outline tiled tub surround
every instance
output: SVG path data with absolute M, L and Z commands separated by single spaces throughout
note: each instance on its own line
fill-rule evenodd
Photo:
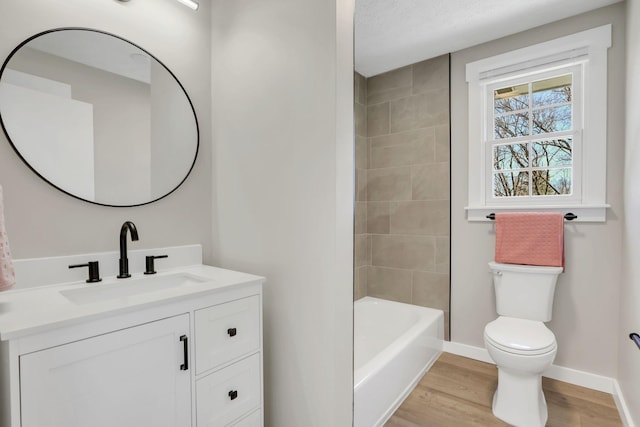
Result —
M 449 61 L 446 55 L 365 79 L 367 88 L 356 93 L 356 118 L 363 98 L 366 94 L 366 112 L 360 112 L 365 115 L 367 143 L 363 145 L 358 127 L 363 122 L 357 120 L 356 129 L 357 203 L 356 208 L 356 297 L 366 295 L 444 310 L 448 320 L 449 300 L 450 178 L 449 97 Z M 356 77 L 356 83 L 362 84 L 362 79 Z M 365 200 L 366 212 L 361 211 Z
M 367 231 L 366 175 L 369 162 L 367 134 L 367 86 L 366 79 L 356 72 L 354 78 L 355 102 L 355 116 L 356 152 L 355 156 L 356 162 L 356 195 L 355 218 L 354 273 L 354 301 L 366 296 L 367 265 L 370 265 L 369 258 L 369 243 Z

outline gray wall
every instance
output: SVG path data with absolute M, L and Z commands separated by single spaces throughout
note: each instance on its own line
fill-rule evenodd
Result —
M 640 333 L 640 251 L 640 223 L 638 215 L 640 211 L 640 192 L 637 187 L 640 180 L 640 169 L 637 164 L 640 160 L 640 122 L 637 115 L 640 110 L 640 30 L 640 4 L 636 1 L 627 1 L 627 51 L 626 139 L 625 162 L 625 214 L 623 254 L 624 258 L 624 274 L 621 282 L 620 303 L 620 320 L 618 372 L 618 380 L 635 425 L 640 425 L 640 353 L 636 347 L 629 339 L 628 335 L 632 332 Z
M 452 299 L 451 338 L 456 342 L 483 347 L 483 327 L 496 317 L 492 281 L 487 265 L 494 253 L 494 231 L 492 223 L 471 223 L 467 221 L 464 208 L 467 204 L 468 166 L 467 143 L 468 139 L 467 86 L 465 79 L 465 64 L 477 60 L 609 23 L 613 24 L 612 45 L 608 52 L 608 84 L 607 201 L 612 207 L 607 211 L 607 223 L 582 223 L 568 224 L 565 228 L 566 272 L 559 278 L 555 298 L 553 320 L 548 324 L 558 340 L 558 351 L 555 364 L 610 377 L 616 377 L 619 322 L 619 311 L 622 223 L 622 167 L 624 148 L 624 78 L 625 74 L 624 2 L 454 53 L 452 57 Z
M 112 208 L 93 205 L 77 200 L 54 189 L 29 170 L 14 152 L 4 135 L 0 135 L 0 184 L 4 189 L 6 224 L 14 258 L 23 258 L 117 250 L 119 228 L 124 220 L 133 220 L 139 228 L 140 241 L 129 245 L 133 248 L 145 248 L 192 243 L 200 243 L 204 246 L 205 260 L 211 261 L 211 214 L 210 69 L 210 9 L 208 1 L 202 1 L 200 10 L 196 13 L 174 1 L 135 1 L 124 3 L 109 0 L 96 2 L 80 0 L 31 0 L 23 2 L 0 2 L 0 58 L 5 58 L 15 46 L 33 34 L 57 27 L 75 26 L 95 28 L 116 34 L 144 47 L 167 65 L 183 83 L 193 102 L 200 121 L 200 154 L 193 173 L 180 189 L 160 202 L 136 208 Z
M 215 0 L 213 11 L 213 107 L 216 195 L 214 218 L 215 251 L 221 266 L 264 275 L 267 279 L 264 290 L 264 342 L 266 427 L 345 427 L 351 425 L 353 394 L 353 222 L 354 208 L 353 51 L 353 1 L 281 0 L 253 0 L 237 1 Z

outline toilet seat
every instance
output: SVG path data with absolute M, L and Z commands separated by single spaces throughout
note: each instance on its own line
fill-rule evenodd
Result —
M 506 352 L 521 355 L 538 355 L 551 352 L 556 350 L 557 346 L 554 334 L 540 321 L 536 321 L 500 316 L 495 320 L 486 325 L 484 334 L 486 342 L 499 349 Z

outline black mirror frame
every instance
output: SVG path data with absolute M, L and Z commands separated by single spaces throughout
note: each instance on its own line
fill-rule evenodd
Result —
M 38 176 L 47 183 L 56 189 L 76 199 L 93 204 L 103 206 L 121 208 L 143 206 L 160 200 L 168 196 L 174 192 L 184 183 L 191 173 L 195 165 L 198 156 L 200 143 L 200 133 L 198 120 L 196 112 L 192 102 L 186 90 L 180 81 L 175 75 L 165 64 L 152 54 L 140 46 L 124 38 L 108 32 L 91 28 L 79 27 L 62 27 L 44 31 L 36 34 L 26 39 L 13 49 L 0 68 L 0 81 L 5 69 L 15 54 L 24 46 L 31 41 L 37 38 L 50 33 L 73 30 L 78 31 L 89 31 L 113 37 L 125 42 L 141 50 L 158 63 L 170 74 L 179 86 L 184 94 L 191 108 L 194 118 L 196 129 L 196 147 L 192 164 L 182 180 L 170 191 L 158 198 L 142 203 L 123 205 L 115 205 L 97 202 L 85 199 L 60 188 L 46 178 L 30 165 L 20 152 L 12 140 L 7 130 L 1 112 L 0 115 L 0 125 L 7 139 L 16 153 L 25 164 Z

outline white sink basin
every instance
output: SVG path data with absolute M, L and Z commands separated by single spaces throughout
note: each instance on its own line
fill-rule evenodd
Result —
M 75 304 L 81 305 L 120 299 L 125 299 L 131 296 L 150 293 L 187 286 L 211 280 L 185 273 L 175 273 L 166 275 L 148 276 L 138 278 L 114 279 L 82 288 L 60 291 L 60 294 Z

